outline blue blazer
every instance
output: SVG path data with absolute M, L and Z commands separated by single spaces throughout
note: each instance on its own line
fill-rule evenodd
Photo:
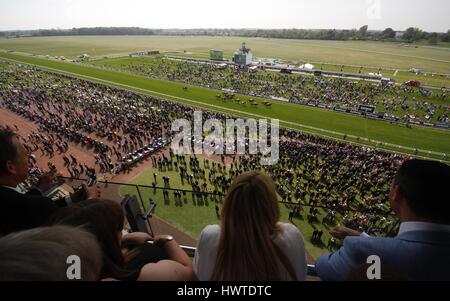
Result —
M 348 274 L 351 270 L 361 265 L 366 263 L 368 257 L 372 255 L 376 255 L 380 257 L 381 263 L 381 276 L 383 279 L 383 266 L 387 266 L 406 275 L 411 280 L 421 280 L 425 281 L 440 280 L 450 280 L 450 232 L 409 231 L 394 238 L 364 237 L 348 237 L 344 239 L 342 248 L 335 253 L 323 255 L 316 260 L 316 270 L 321 279 L 325 281 L 343 281 L 347 280 Z

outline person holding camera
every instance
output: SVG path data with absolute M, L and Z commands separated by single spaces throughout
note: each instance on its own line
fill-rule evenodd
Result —
M 29 171 L 28 160 L 28 154 L 18 135 L 10 130 L 0 130 L 0 196 L 2 207 L 0 211 L 0 235 L 6 235 L 10 233 L 34 228 L 43 226 L 51 216 L 60 208 L 93 197 L 99 196 L 97 188 L 93 188 L 89 189 L 84 185 L 71 195 L 54 201 L 47 197 L 43 196 L 43 193 L 51 188 L 55 182 L 56 172 L 52 171 L 42 175 L 34 188 L 24 194 L 20 192 L 16 189 L 17 185 L 23 182 L 27 179 Z

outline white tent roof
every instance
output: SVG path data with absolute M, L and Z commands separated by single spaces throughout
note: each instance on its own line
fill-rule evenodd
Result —
M 311 70 L 314 69 L 314 65 L 308 63 L 306 64 L 302 65 L 299 67 L 303 69 L 307 69 Z

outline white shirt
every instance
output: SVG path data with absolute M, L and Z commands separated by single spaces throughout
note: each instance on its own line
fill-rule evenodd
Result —
M 438 232 L 450 232 L 450 225 L 445 225 L 433 223 L 425 222 L 416 222 L 412 221 L 414 222 L 402 222 L 400 225 L 398 235 L 400 235 L 407 232 L 417 231 Z M 366 237 L 370 237 L 370 235 L 369 235 L 364 232 L 360 236 Z
M 14 187 L 3 185 L 0 186 L 6 188 L 11 189 L 19 193 L 23 193 L 16 188 L 18 187 Z
M 274 239 L 275 244 L 282 250 L 292 265 L 296 274 L 297 280 L 305 280 L 307 272 L 307 264 L 305 246 L 303 237 L 298 229 L 291 224 L 282 224 L 281 225 L 282 232 Z M 220 239 L 220 227 L 217 225 L 209 225 L 202 232 L 198 243 L 194 259 L 194 270 L 197 276 L 200 281 L 209 281 L 211 278 L 215 263 Z M 285 280 L 290 280 L 288 273 Z
M 66 204 L 69 205 L 73 203 L 73 202 L 70 195 L 68 195 L 64 197 Z M 23 192 L 18 190 L 17 187 L 14 187 L 3 185 L 0 186 L 10 189 L 11 189 L 19 193 L 24 194 Z M 41 190 L 37 188 L 34 188 L 41 192 L 41 194 L 42 194 Z
M 426 222 L 402 222 L 400 226 L 398 235 L 408 232 L 415 231 L 420 231 L 439 232 L 450 232 L 450 225 L 445 225 Z

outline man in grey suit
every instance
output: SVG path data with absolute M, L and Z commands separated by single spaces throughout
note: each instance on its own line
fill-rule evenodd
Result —
M 405 161 L 397 173 L 391 187 L 389 198 L 391 207 L 401 221 L 399 232 L 397 236 L 393 238 L 370 237 L 366 234 L 340 226 L 336 227 L 330 232 L 333 236 L 344 239 L 342 248 L 335 253 L 323 255 L 316 260 L 316 270 L 321 279 L 327 281 L 343 281 L 349 279 L 349 273 L 353 274 L 355 270 L 360 270 L 365 264 L 370 263 L 369 257 L 375 255 L 380 261 L 380 275 L 383 280 L 383 269 L 385 278 L 396 279 L 392 272 L 401 280 L 422 280 L 426 281 L 439 280 L 450 280 L 450 196 L 449 192 L 450 180 L 450 166 L 437 162 L 418 160 Z M 367 273 L 362 273 L 361 280 L 367 279 Z

